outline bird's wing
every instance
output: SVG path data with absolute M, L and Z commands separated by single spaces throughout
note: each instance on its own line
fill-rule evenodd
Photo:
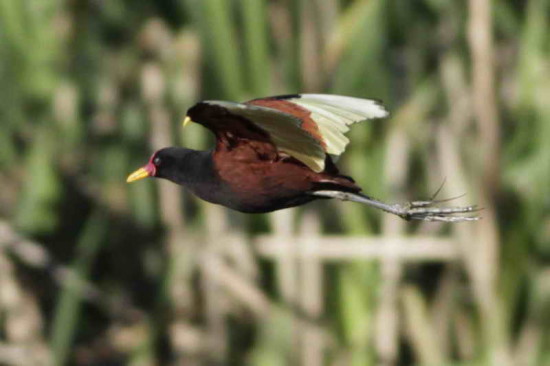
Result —
M 300 94 L 251 100 L 247 103 L 277 109 L 296 116 L 301 119 L 306 126 L 312 122 L 316 125 L 319 137 L 326 153 L 336 156 L 341 156 L 350 140 L 344 135 L 348 130 L 350 125 L 364 120 L 388 117 L 388 112 L 380 102 L 373 100 L 335 95 L 313 94 Z
M 285 152 L 304 163 L 316 172 L 324 171 L 326 153 L 337 157 L 343 153 L 349 141 L 343 134 L 349 130 L 349 125 L 363 120 L 386 117 L 388 113 L 378 101 L 333 95 L 311 94 L 299 94 L 256 99 L 243 103 L 212 101 L 203 102 L 190 109 L 189 116 L 192 120 L 202 124 L 215 132 L 228 131 L 240 137 L 249 138 L 258 138 L 259 131 L 265 131 L 278 149 Z

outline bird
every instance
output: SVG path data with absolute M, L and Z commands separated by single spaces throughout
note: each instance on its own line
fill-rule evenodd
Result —
M 404 204 L 388 204 L 362 193 L 361 187 L 350 177 L 341 173 L 335 163 L 350 141 L 345 135 L 353 124 L 364 121 L 389 117 L 389 113 L 381 101 L 339 95 L 319 94 L 290 94 L 253 99 L 242 103 L 223 101 L 202 101 L 189 108 L 183 122 L 184 127 L 190 123 L 197 123 L 210 130 L 215 135 L 215 147 L 207 151 L 199 151 L 181 147 L 165 147 L 153 153 L 146 165 L 130 174 L 127 179 L 129 183 L 148 177 L 166 179 L 184 187 L 203 200 L 245 213 L 265 213 L 302 205 L 319 199 L 334 199 L 357 202 L 377 208 L 406 220 L 456 222 L 477 220 L 478 216 L 470 214 L 478 210 L 476 206 L 453 207 L 441 207 L 437 205 L 447 200 L 412 201 Z

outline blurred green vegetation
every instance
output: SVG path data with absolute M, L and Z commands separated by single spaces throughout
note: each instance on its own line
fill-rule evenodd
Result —
M 549 0 L 508 1 L 494 0 L 491 4 L 498 139 L 496 161 L 483 160 L 490 139 L 476 110 L 475 67 L 470 27 L 475 1 L 425 0 L 404 1 L 391 0 L 148 0 L 144 1 L 62 0 L 0 0 L 0 182 L 0 217 L 13 228 L 43 246 L 55 261 L 37 270 L 9 253 L 19 272 L 14 284 L 39 308 L 40 322 L 35 335 L 57 364 L 99 365 L 110 364 L 246 364 L 269 365 L 304 364 L 291 340 L 297 317 L 278 284 L 283 274 L 270 260 L 260 260 L 253 280 L 277 308 L 270 317 L 251 320 L 234 302 L 226 299 L 212 306 L 200 259 L 209 234 L 226 226 L 247 236 L 275 231 L 272 219 L 239 215 L 214 209 L 155 181 L 126 186 L 125 175 L 144 163 L 155 148 L 172 144 L 206 149 L 212 139 L 196 125 L 183 131 L 180 124 L 187 108 L 202 99 L 244 100 L 266 95 L 301 92 L 321 92 L 382 99 L 393 114 L 388 121 L 359 124 L 350 132 L 352 144 L 339 164 L 372 196 L 390 200 L 427 198 L 447 176 L 446 195 L 468 192 L 467 201 L 479 201 L 488 208 L 486 218 L 476 228 L 413 224 L 395 229 L 380 212 L 356 205 L 314 205 L 325 235 L 445 235 L 470 244 L 460 247 L 479 261 L 403 265 L 400 277 L 397 359 L 383 361 L 375 317 L 385 285 L 383 264 L 361 260 L 325 266 L 325 309 L 315 322 L 329 332 L 333 341 L 322 354 L 325 364 L 354 365 L 397 364 L 502 365 L 541 365 L 550 364 L 550 13 Z M 0 300 L 0 345 L 27 345 L 9 331 L 10 309 Z M 56 266 L 65 266 L 92 289 L 59 278 Z M 495 181 L 482 179 L 490 169 L 498 169 Z M 435 319 L 443 301 L 448 315 Z M 307 209 L 296 209 L 294 213 L 299 218 Z M 456 160 L 445 153 L 449 149 L 456 152 Z M 429 329 L 427 319 L 439 330 Z

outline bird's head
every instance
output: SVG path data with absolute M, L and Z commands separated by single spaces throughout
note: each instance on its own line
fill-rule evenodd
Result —
M 148 177 L 169 178 L 175 170 L 181 157 L 182 153 L 184 149 L 180 149 L 170 147 L 159 150 L 152 154 L 147 164 L 132 173 L 128 176 L 127 181 L 129 183 Z

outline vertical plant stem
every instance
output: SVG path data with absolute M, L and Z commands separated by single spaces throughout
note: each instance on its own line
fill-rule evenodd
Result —
M 210 53 L 217 77 L 221 84 L 221 88 L 224 97 L 237 100 L 243 98 L 244 89 L 243 80 L 243 72 L 238 51 L 239 47 L 233 21 L 231 17 L 231 2 L 223 0 L 204 0 L 199 3 L 202 9 L 202 15 L 200 20 L 202 29 L 206 37 L 207 43 L 205 44 L 206 48 Z
M 320 220 L 318 215 L 312 212 L 306 212 L 303 217 L 300 229 L 299 245 L 304 254 L 300 259 L 301 270 L 299 275 L 300 287 L 300 302 L 301 310 L 311 319 L 317 320 L 321 318 L 323 310 L 323 262 L 318 258 L 314 254 L 319 245 L 315 238 L 320 235 Z M 324 348 L 323 335 L 315 328 L 301 326 L 301 357 L 303 365 L 314 366 L 319 366 L 323 365 Z
M 510 357 L 503 323 L 502 310 L 497 293 L 497 280 L 499 260 L 498 242 L 499 242 L 493 199 L 500 186 L 500 130 L 495 89 L 495 77 L 492 18 L 490 0 L 469 0 L 469 12 L 468 39 L 472 61 L 472 87 L 474 114 L 475 119 L 479 127 L 480 135 L 481 160 L 482 184 L 481 204 L 485 207 L 484 220 L 479 226 L 478 238 L 482 246 L 475 263 L 474 279 L 477 283 L 480 308 L 484 321 L 485 337 L 489 350 L 491 365 L 504 365 L 509 364 Z
M 491 0 L 469 0 L 469 13 L 468 38 L 472 61 L 472 82 L 473 104 L 475 117 L 480 129 L 481 137 L 484 142 L 481 147 L 483 159 L 483 182 L 488 192 L 496 193 L 499 186 L 500 156 L 500 130 L 495 88 L 495 65 L 491 8 Z
M 75 259 L 71 267 L 74 278 L 71 286 L 64 287 L 59 298 L 55 309 L 51 337 L 51 345 L 54 359 L 56 365 L 63 365 L 67 363 L 73 343 L 80 321 L 80 317 L 82 294 L 82 281 L 88 279 L 90 272 L 92 266 L 104 240 L 107 229 L 107 221 L 104 216 L 100 211 L 95 211 L 88 219 L 83 229 L 76 247 Z
M 270 61 L 268 57 L 267 16 L 265 2 L 262 0 L 241 0 L 241 8 L 244 24 L 244 30 L 245 50 L 248 60 L 247 64 L 248 68 L 246 73 L 249 75 L 251 92 L 256 96 L 266 95 L 270 89 L 270 82 L 271 78 L 270 71 Z
M 295 91 L 300 91 L 302 88 L 301 57 L 301 49 L 302 47 L 300 34 L 301 26 L 301 15 L 304 10 L 304 0 L 294 0 L 292 1 L 287 1 L 290 12 L 291 27 L 293 35 L 291 39 L 290 46 L 289 59 L 293 61 L 290 62 L 288 83 L 291 89 Z

